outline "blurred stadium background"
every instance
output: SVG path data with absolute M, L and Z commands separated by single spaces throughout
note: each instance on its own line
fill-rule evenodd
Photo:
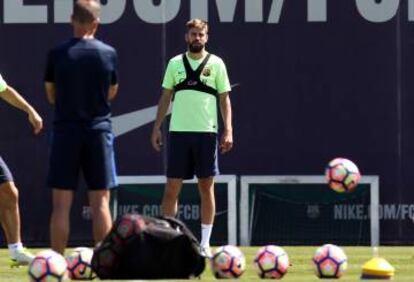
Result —
M 379 177 L 379 195 L 380 243 L 384 245 L 412 244 L 414 240 L 414 191 L 412 187 L 412 172 L 414 168 L 414 81 L 412 77 L 414 70 L 413 36 L 414 32 L 414 1 L 372 0 L 331 1 L 325 0 L 292 1 L 274 0 L 189 0 L 107 0 L 103 2 L 102 23 L 97 37 L 118 48 L 120 60 L 120 95 L 113 105 L 114 130 L 117 134 L 116 145 L 118 172 L 120 176 L 155 176 L 164 174 L 165 154 L 157 154 L 152 150 L 149 139 L 164 68 L 169 58 L 184 51 L 184 23 L 195 16 L 208 20 L 210 27 L 209 51 L 222 57 L 226 62 L 234 89 L 231 95 L 234 114 L 235 147 L 231 153 L 221 158 L 221 173 L 235 176 L 237 193 L 231 195 L 236 217 L 221 216 L 229 214 L 228 193 L 219 194 L 219 215 L 212 243 L 216 245 L 229 241 L 229 233 L 236 234 L 236 240 L 240 244 L 240 177 L 248 175 L 322 175 L 327 162 L 337 156 L 347 157 L 357 163 L 363 175 Z M 50 192 L 45 183 L 48 153 L 48 142 L 53 111 L 47 103 L 43 87 L 43 76 L 47 51 L 53 46 L 72 36 L 69 21 L 73 0 L 1 0 L 0 5 L 0 33 L 2 38 L 0 68 L 4 78 L 35 106 L 45 118 L 46 128 L 40 138 L 32 136 L 23 114 L 16 115 L 13 109 L 0 103 L 1 138 L 0 152 L 14 173 L 17 185 L 20 189 L 23 239 L 30 246 L 44 246 L 48 244 L 48 225 L 50 209 Z M 308 192 L 309 186 L 292 182 L 281 189 L 272 189 L 272 184 L 257 191 L 248 211 L 250 243 L 260 245 L 266 242 L 289 244 L 318 244 L 328 240 L 341 244 L 370 245 L 371 232 L 369 221 L 370 200 L 369 185 L 363 185 L 356 195 L 339 198 L 320 185 Z M 150 214 L 157 213 L 161 184 L 154 190 L 150 185 L 129 183 L 138 187 L 118 191 L 118 213 L 133 211 Z M 72 213 L 71 245 L 87 244 L 90 239 L 90 224 L 84 193 L 80 192 Z M 181 217 L 191 225 L 199 220 L 198 200 L 189 191 L 184 197 Z M 124 193 L 135 193 L 136 202 L 128 202 Z M 297 239 L 292 234 L 302 234 Z

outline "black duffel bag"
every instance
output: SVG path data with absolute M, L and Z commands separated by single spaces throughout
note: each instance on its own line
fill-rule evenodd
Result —
M 100 279 L 185 279 L 193 277 L 197 277 L 204 271 L 205 265 L 205 258 L 200 255 L 198 241 L 189 229 L 180 221 L 174 218 L 166 217 L 155 218 L 142 216 L 135 214 L 127 214 L 116 220 L 110 232 L 99 246 L 94 250 L 94 254 L 92 260 L 92 268 Z

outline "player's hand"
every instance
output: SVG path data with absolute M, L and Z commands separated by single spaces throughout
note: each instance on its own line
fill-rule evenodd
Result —
M 233 146 L 233 137 L 232 130 L 224 130 L 224 131 L 221 137 L 220 144 L 220 152 L 223 154 L 231 150 Z
M 43 121 L 39 114 L 34 110 L 30 110 L 28 116 L 29 122 L 30 122 L 33 128 L 34 134 L 37 134 L 42 130 L 43 126 Z
M 163 145 L 162 140 L 162 133 L 160 129 L 158 128 L 154 128 L 152 132 L 151 138 L 151 142 L 154 149 L 158 152 L 162 151 L 161 150 L 161 146 Z

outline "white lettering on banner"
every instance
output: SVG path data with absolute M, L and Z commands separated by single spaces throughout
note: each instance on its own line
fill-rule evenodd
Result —
M 197 18 L 205 20 L 208 20 L 208 0 L 191 0 L 191 7 L 190 11 L 191 15 L 191 18 Z
M 69 23 L 70 21 L 71 15 L 73 11 L 73 2 L 71 1 L 56 1 L 54 5 L 54 19 L 55 23 Z
M 188 220 L 198 220 L 200 217 L 199 205 L 179 205 L 178 208 L 177 214 L 178 218 Z
M 161 209 L 160 205 L 154 204 L 146 204 L 142 205 L 118 205 L 118 214 L 122 215 L 129 213 L 141 214 L 147 216 L 159 216 L 161 213 Z M 200 209 L 199 205 L 185 204 L 178 206 L 177 215 L 178 218 L 184 220 L 200 220 Z
M 367 216 L 365 212 L 364 205 L 360 204 L 356 204 L 358 205 L 335 205 L 334 208 L 334 219 L 339 220 L 344 220 L 355 219 L 360 220 L 367 219 Z
M 125 10 L 126 4 L 126 0 L 106 0 L 106 4 L 102 4 L 101 12 L 100 21 L 103 24 L 108 24 L 113 23 L 119 20 L 122 16 Z
M 23 0 L 4 0 L 3 13 L 4 23 L 47 23 L 47 5 L 24 5 Z
M 190 5 L 189 9 L 191 18 L 197 17 L 208 20 L 209 16 L 208 12 L 211 5 L 215 5 L 218 15 L 219 22 L 234 22 L 236 11 L 244 11 L 244 19 L 246 23 L 253 22 L 266 22 L 270 24 L 276 24 L 281 21 L 282 11 L 287 1 L 281 0 L 272 0 L 270 5 L 264 5 L 264 0 L 193 0 L 189 1 L 175 0 L 134 0 L 129 4 L 133 5 L 137 18 L 146 23 L 153 24 L 165 24 L 175 19 L 179 13 L 181 9 L 188 9 L 184 5 Z M 53 0 L 46 4 L 25 4 L 23 0 L 3 0 L 3 20 L 5 24 L 28 23 L 46 24 L 50 19 L 55 23 L 66 23 L 70 22 L 70 16 L 73 10 L 73 1 Z M 390 20 L 395 17 L 402 1 L 398 0 L 354 0 L 358 15 L 370 22 L 377 23 L 382 23 Z M 105 24 L 115 23 L 125 14 L 127 0 L 107 0 L 102 2 L 102 9 L 101 22 Z M 307 0 L 307 22 L 327 22 L 328 4 L 328 0 Z M 408 21 L 414 21 L 414 0 L 406 0 L 408 3 Z M 48 17 L 48 5 L 53 5 L 54 17 Z M 244 9 L 237 9 L 238 4 L 244 4 Z M 332 0 L 331 3 L 338 0 Z
M 327 20 L 327 0 L 308 0 L 308 21 L 311 22 L 326 22 Z
M 414 21 L 414 0 L 407 0 L 409 1 L 408 6 L 408 15 L 409 21 Z
M 121 18 L 125 10 L 126 4 L 126 0 L 107 0 L 105 4 L 102 4 L 100 20 L 101 24 L 109 24 L 115 22 Z M 71 19 L 71 15 L 73 12 L 73 2 L 69 1 L 56 1 L 54 5 L 54 23 L 70 23 Z
M 344 219 L 343 217 L 344 213 L 343 209 L 344 211 L 344 205 L 335 205 L 334 208 L 334 215 L 333 215 L 335 220 L 342 220 Z
M 245 5 L 244 9 L 245 13 L 245 22 L 263 22 L 263 0 L 245 0 Z M 228 0 L 224 1 L 220 0 L 216 0 L 215 3 L 216 4 L 220 22 L 233 22 L 237 6 L 238 0 Z M 198 18 L 208 20 L 208 0 L 191 0 L 191 6 L 190 8 L 191 18 Z M 277 1 L 273 0 L 276 2 L 282 2 L 284 1 Z M 282 5 L 279 6 L 281 10 Z
M 379 210 L 380 218 L 382 214 L 383 215 L 382 218 L 393 219 L 397 219 L 396 205 L 385 205 L 382 209 L 381 206 Z
M 360 205 L 356 205 L 356 217 L 359 218 L 367 218 L 364 215 L 364 208 L 362 204 Z
M 174 19 L 177 15 L 180 9 L 181 4 L 181 0 L 161 0 L 158 5 L 154 5 L 153 0 L 134 0 L 135 11 L 140 18 L 144 21 L 148 23 L 156 24 L 167 23 Z
M 222 22 L 233 22 L 235 13 L 236 7 L 238 1 L 236 0 L 228 0 L 224 1 L 216 0 L 216 3 L 220 20 Z
M 382 1 L 374 0 L 356 0 L 357 9 L 362 16 L 369 21 L 374 22 L 385 22 L 391 19 L 396 15 L 399 5 L 400 0 L 380 0 Z
M 261 0 L 251 0 L 245 2 L 245 18 L 246 22 L 263 22 L 263 1 Z
M 274 0 L 272 3 L 269 15 L 268 22 L 269 23 L 279 23 L 283 6 L 284 0 Z
M 160 210 L 161 210 L 160 206 L 158 205 L 144 205 L 142 209 L 142 214 L 148 216 L 157 216 L 161 214 Z
M 139 205 L 119 205 L 118 208 L 118 214 L 136 213 L 140 213 L 141 210 Z
M 383 205 L 379 205 L 379 218 L 382 220 L 409 220 L 414 221 L 414 204 L 385 204 Z M 333 216 L 335 220 L 365 220 L 370 218 L 370 206 L 361 204 L 351 204 L 349 205 L 335 205 L 333 211 Z

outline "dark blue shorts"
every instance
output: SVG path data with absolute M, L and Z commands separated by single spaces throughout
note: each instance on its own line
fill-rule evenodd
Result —
M 11 182 L 13 181 L 13 177 L 8 167 L 2 158 L 0 156 L 0 184 L 2 184 L 6 182 Z
M 177 132 L 170 132 L 168 138 L 168 154 L 167 177 L 171 178 L 192 179 L 195 175 L 199 178 L 204 178 L 214 176 L 219 173 L 218 167 L 217 150 L 217 134 L 213 133 Z
M 74 126 L 70 128 L 62 128 L 54 129 L 52 137 L 51 149 L 49 161 L 48 185 L 53 188 L 69 190 L 77 190 L 79 175 L 81 170 L 89 190 L 96 190 L 109 189 L 117 186 L 116 171 L 115 165 L 113 143 L 114 137 L 111 131 L 105 130 L 99 130 Z

